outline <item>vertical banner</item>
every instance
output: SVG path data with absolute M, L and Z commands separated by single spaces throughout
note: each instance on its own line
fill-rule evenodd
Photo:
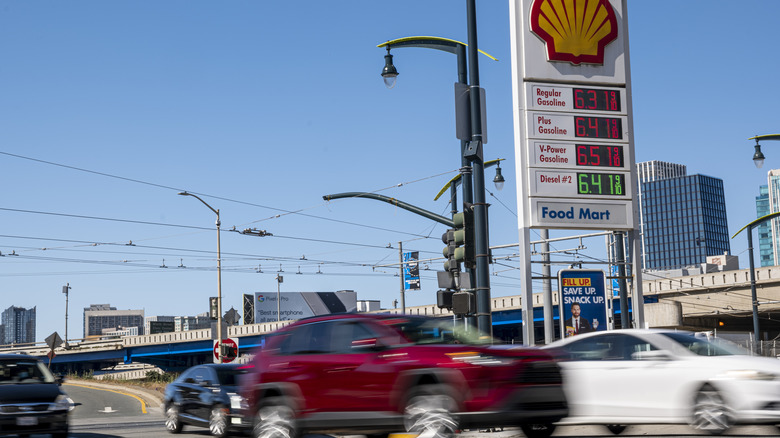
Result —
M 420 282 L 418 261 L 419 259 L 419 252 L 414 251 L 412 252 L 407 252 L 403 254 L 404 268 L 403 266 L 404 278 L 404 290 L 420 290 Z
M 605 274 L 602 270 L 563 270 L 559 271 L 559 288 L 561 297 L 563 321 L 562 326 L 563 336 L 568 337 L 587 332 L 606 330 L 607 324 L 607 318 Z

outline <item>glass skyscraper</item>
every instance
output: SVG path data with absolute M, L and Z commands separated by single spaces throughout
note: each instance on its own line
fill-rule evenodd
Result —
M 756 227 L 758 233 L 759 243 L 759 255 L 761 267 L 774 266 L 773 242 L 771 228 L 769 222 L 763 222 Z M 770 208 L 768 185 L 763 185 L 759 187 L 759 196 L 756 197 L 756 209 L 757 219 L 771 213 Z
M 642 231 L 644 269 L 665 270 L 676 269 L 705 263 L 708 256 L 720 255 L 730 252 L 730 246 L 723 183 L 722 179 L 701 175 L 685 175 L 685 166 L 670 163 L 656 162 L 638 163 L 640 182 L 640 220 Z M 649 173 L 650 169 L 661 169 L 665 172 Z
M 36 307 L 29 309 L 12 306 L 2 312 L 0 318 L 3 328 L 3 333 L 2 344 L 34 343 L 36 334 Z

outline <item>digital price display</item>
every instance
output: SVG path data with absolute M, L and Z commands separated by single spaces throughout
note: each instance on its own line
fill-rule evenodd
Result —
M 575 132 L 575 137 L 590 138 L 619 139 L 623 139 L 622 119 L 615 117 L 601 117 L 579 116 L 574 116 Z
M 617 167 L 624 168 L 623 146 L 590 145 L 576 144 L 576 162 L 577 166 Z
M 615 196 L 621 196 L 625 195 L 626 181 L 626 176 L 623 174 L 601 173 L 577 173 L 577 190 L 578 194 Z
M 621 112 L 621 106 L 620 91 L 612 89 L 573 88 L 573 105 L 574 109 L 583 110 L 610 111 Z

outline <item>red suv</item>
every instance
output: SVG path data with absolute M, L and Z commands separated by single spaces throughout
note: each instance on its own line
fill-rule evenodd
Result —
M 242 383 L 247 418 L 253 421 L 253 437 L 293 437 L 308 433 L 350 434 L 359 433 L 377 436 L 403 431 L 434 437 L 449 437 L 457 430 L 519 425 L 528 437 L 546 437 L 553 433 L 553 424 L 568 414 L 559 367 L 549 351 L 505 345 L 493 346 L 490 338 L 478 335 L 475 329 L 466 330 L 449 319 L 386 314 L 338 314 L 300 320 L 268 336 L 264 346 L 258 351 Z

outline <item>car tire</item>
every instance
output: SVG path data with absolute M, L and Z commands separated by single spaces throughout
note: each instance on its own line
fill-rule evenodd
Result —
M 715 435 L 721 434 L 731 427 L 734 423 L 734 418 L 725 401 L 718 391 L 710 385 L 704 385 L 694 397 L 691 421 L 690 424 L 693 428 Z
M 171 433 L 181 433 L 183 426 L 180 415 L 180 409 L 178 405 L 174 403 L 170 403 L 166 408 L 165 413 L 165 424 L 166 430 Z
M 628 427 L 625 425 L 609 424 L 611 425 L 606 425 L 606 427 L 609 431 L 615 435 L 618 435 L 622 433 Z
M 295 425 L 294 411 L 283 397 L 272 397 L 262 401 L 254 417 L 252 433 L 252 438 L 294 438 L 298 437 Z
M 209 418 L 209 430 L 212 435 L 219 438 L 223 438 L 227 436 L 228 422 L 228 409 L 222 405 L 216 405 L 212 407 Z
M 555 425 L 550 423 L 541 423 L 537 424 L 524 424 L 520 426 L 522 430 L 526 437 L 531 438 L 546 438 L 550 437 L 553 433 L 555 429 Z
M 451 393 L 445 385 L 424 385 L 414 390 L 409 394 L 404 410 L 404 425 L 407 432 L 419 434 L 428 438 L 451 438 L 458 428 L 458 421 L 453 413 L 457 411 L 457 404 Z

